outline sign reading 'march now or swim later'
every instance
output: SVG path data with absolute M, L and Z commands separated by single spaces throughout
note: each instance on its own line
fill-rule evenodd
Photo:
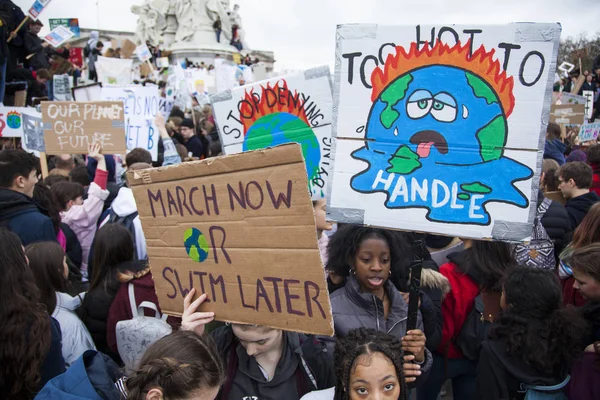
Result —
M 331 144 L 332 98 L 329 67 L 320 67 L 297 74 L 288 75 L 233 89 L 211 96 L 215 117 L 225 154 L 231 154 L 295 142 L 301 144 L 308 177 L 308 185 L 313 201 L 325 197 L 331 163 Z
M 306 189 L 307 179 L 300 146 L 294 143 L 282 146 L 169 167 L 129 172 L 128 181 L 133 191 L 147 243 L 149 258 L 160 306 L 166 314 L 181 315 L 183 311 L 183 300 L 191 288 L 196 288 L 198 295 L 206 292 L 208 300 L 202 307 L 202 311 L 215 311 L 216 320 L 264 325 L 286 330 L 328 335 L 334 334 L 329 298 L 314 226 L 312 203 Z
M 344 25 L 338 27 L 334 99 L 338 105 L 334 110 L 335 157 L 328 209 L 331 218 L 338 221 L 474 238 L 490 238 L 522 242 L 530 237 L 536 209 L 537 190 L 561 27 L 557 24 L 521 23 L 495 26 L 416 25 L 412 26 Z

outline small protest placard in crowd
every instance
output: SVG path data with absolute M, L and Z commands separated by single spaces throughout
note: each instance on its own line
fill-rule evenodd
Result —
M 28 12 L 29 17 L 34 20 L 38 20 L 37 19 L 39 15 L 48 4 L 51 0 L 35 0 L 32 5 Z
M 585 116 L 587 120 L 591 120 L 593 116 L 594 102 L 594 95 L 595 95 L 594 91 L 588 90 L 584 90 L 582 94 L 585 99 L 586 99 L 585 104 Z
M 109 101 L 122 101 L 124 106 L 127 149 L 142 148 L 150 152 L 154 161 L 158 161 L 158 145 L 160 136 L 154 122 L 157 112 L 160 111 L 161 103 L 157 86 L 151 85 L 146 86 L 108 87 L 102 88 L 102 100 Z M 165 111 L 162 115 L 169 115 Z
M 472 238 L 524 242 L 531 237 L 537 202 L 541 152 L 539 146 L 546 133 L 545 114 L 550 104 L 561 29 L 560 24 L 519 23 L 493 26 L 416 24 L 403 26 L 364 24 L 339 25 L 337 29 L 336 68 L 334 90 L 334 135 L 337 139 L 334 148 L 327 212 L 330 218 L 335 221 Z
M 0 106 L 0 137 L 23 137 L 23 113 L 26 108 L 20 107 Z
M 598 140 L 598 138 L 600 131 L 600 122 L 595 122 L 593 123 L 589 123 L 583 124 L 580 128 L 579 135 L 578 135 L 581 142 L 585 142 L 594 140 Z
M 54 98 L 57 101 L 72 101 L 73 97 L 71 91 L 69 75 L 65 74 L 63 75 L 54 75 L 53 80 L 53 86 L 52 86 Z
M 331 136 L 332 100 L 329 67 L 320 67 L 297 74 L 288 75 L 233 89 L 211 96 L 211 100 L 223 148 L 224 154 L 231 154 L 294 142 L 301 144 L 307 168 L 309 190 L 314 200 L 325 198 L 330 165 L 332 140 Z
M 23 114 L 23 140 L 22 144 L 24 149 L 27 151 L 45 152 L 45 145 L 43 131 L 43 126 L 41 114 L 32 108 L 27 108 Z
M 585 104 L 563 104 L 561 105 L 552 105 L 550 113 L 550 122 L 552 122 L 563 125 L 582 125 L 585 121 Z
M 569 104 L 585 104 L 586 99 L 582 96 L 577 95 L 566 92 L 552 92 L 552 104 L 564 105 Z
M 133 60 L 129 59 L 122 59 L 105 57 L 99 56 L 95 64 L 98 77 L 98 81 L 105 85 L 117 85 L 122 86 L 131 84 L 132 80 L 132 74 Z
M 67 28 L 61 25 L 59 25 L 44 37 L 44 40 L 56 48 L 60 47 L 63 44 L 74 36 L 73 32 Z
M 261 325 L 291 331 L 328 335 L 333 335 L 331 310 L 324 272 L 316 237 L 312 204 L 307 189 L 307 178 L 301 148 L 296 143 L 278 147 L 167 167 L 129 172 L 127 178 L 134 195 L 146 239 L 150 265 L 161 309 L 169 315 L 182 315 L 183 299 L 193 287 L 197 296 L 207 293 L 207 300 L 199 309 L 214 312 L 216 320 Z
M 77 18 L 50 18 L 49 21 L 50 29 L 52 30 L 58 26 L 63 26 L 72 31 L 75 39 L 80 37 L 80 31 L 79 22 Z
M 88 152 L 88 145 L 97 142 L 101 143 L 103 154 L 126 154 L 126 149 L 124 119 L 124 107 L 122 102 L 42 102 L 42 117 L 44 128 L 44 138 L 47 154 L 84 154 Z
M 148 47 L 145 43 L 143 43 L 136 47 L 136 54 L 139 60 L 143 62 L 145 62 L 151 59 L 152 55 Z

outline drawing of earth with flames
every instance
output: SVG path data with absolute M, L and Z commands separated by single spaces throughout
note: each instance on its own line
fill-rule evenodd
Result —
M 321 156 L 319 142 L 312 128 L 304 121 L 299 117 L 287 112 L 276 112 L 264 116 L 255 121 L 245 134 L 245 139 L 243 145 L 243 151 L 248 151 L 266 148 L 289 143 L 297 143 L 301 145 L 307 171 L 309 186 L 312 192 L 312 182 L 319 177 L 319 167 Z

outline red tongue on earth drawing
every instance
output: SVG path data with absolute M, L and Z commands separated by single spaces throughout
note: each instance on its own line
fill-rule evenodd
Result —
M 417 150 L 417 154 L 418 154 L 420 158 L 425 158 L 429 156 L 430 154 L 431 147 L 436 142 L 422 142 L 418 145 Z

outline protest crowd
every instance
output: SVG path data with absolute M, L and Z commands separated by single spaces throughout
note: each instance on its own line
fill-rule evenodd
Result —
M 24 140 L 3 140 L 0 161 L 0 399 L 198 399 L 202 400 L 325 399 L 480 399 L 600 399 L 600 145 L 596 139 L 580 141 L 578 126 L 546 121 L 539 177 L 535 175 L 534 237 L 529 244 L 392 229 L 332 220 L 327 212 L 327 196 L 312 199 L 314 225 L 308 238 L 294 238 L 301 243 L 317 240 L 332 322 L 333 336 L 281 329 L 262 323 L 222 322 L 218 309 L 205 311 L 215 298 L 215 286 L 192 286 L 181 293 L 180 313 L 166 313 L 157 279 L 167 272 L 154 268 L 158 247 L 172 258 L 169 227 L 148 224 L 136 191 L 150 171 L 186 171 L 228 158 L 215 105 L 203 102 L 207 97 L 186 93 L 190 101 L 156 113 L 151 123 L 158 130 L 156 155 L 147 147 L 128 146 L 127 154 L 111 153 L 100 140 L 86 144 L 84 151 L 38 152 L 25 148 Z M 119 59 L 121 48 L 108 48 L 94 32 L 84 48 L 85 68 L 69 61 L 70 44 L 54 48 L 38 37 L 43 22 L 32 19 L 18 29 L 26 14 L 9 0 L 0 2 L 0 71 L 0 102 L 4 102 L 8 82 L 27 82 L 26 106 L 54 100 L 51 82 L 54 74 L 95 81 L 99 80 L 95 65 L 99 56 Z M 168 69 L 157 66 L 162 51 L 148 43 L 153 71 L 130 84 L 155 90 L 159 98 L 166 99 Z M 592 90 L 596 96 L 590 124 L 599 114 L 600 54 L 592 71 L 586 71 L 577 94 Z M 176 191 L 160 200 L 163 213 L 184 217 L 184 209 L 196 211 L 190 191 L 189 207 Z M 571 93 L 579 77 L 573 74 L 556 82 L 554 93 Z M 216 66 L 186 59 L 184 68 L 213 71 Z M 229 44 L 242 51 L 236 24 Z M 222 26 L 219 18 L 211 25 L 220 44 Z M 177 275 L 173 288 L 185 286 L 187 275 Z M 239 63 L 250 67 L 260 62 L 247 55 Z M 274 246 L 260 251 L 280 252 L 282 258 L 287 250 Z M 285 285 L 288 311 L 292 296 Z M 275 201 L 270 185 L 265 197 Z M 200 245 L 196 257 L 203 257 Z

